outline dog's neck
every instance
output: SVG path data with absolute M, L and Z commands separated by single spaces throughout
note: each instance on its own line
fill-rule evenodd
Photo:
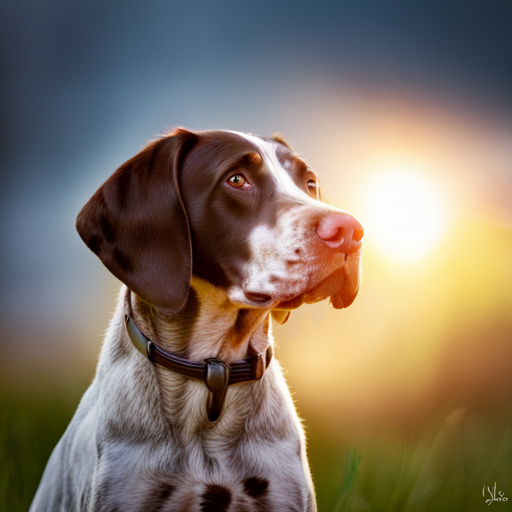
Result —
M 271 341 L 269 334 L 269 311 L 258 309 L 240 309 L 228 299 L 226 291 L 215 287 L 206 281 L 193 276 L 186 304 L 179 313 L 175 314 L 154 308 L 144 302 L 135 293 L 129 293 L 130 308 L 135 321 L 144 334 L 163 349 L 191 360 L 200 360 L 213 357 L 230 362 L 243 359 L 258 352 L 263 352 Z
M 193 278 L 186 304 L 177 315 L 153 308 L 141 300 L 137 295 L 128 291 L 126 298 L 126 311 L 130 312 L 139 329 L 151 340 L 165 350 L 193 361 L 200 361 L 206 358 L 218 358 L 228 362 L 233 362 L 264 351 L 272 341 L 270 330 L 269 311 L 257 309 L 239 309 L 227 297 L 225 292 L 200 279 Z M 193 430 L 198 422 L 205 421 L 205 408 L 204 401 L 182 403 L 179 399 L 181 392 L 179 382 L 183 382 L 183 377 L 155 363 L 156 376 L 159 384 L 163 410 L 170 425 L 179 423 Z M 134 351 L 134 356 L 142 357 L 138 352 Z

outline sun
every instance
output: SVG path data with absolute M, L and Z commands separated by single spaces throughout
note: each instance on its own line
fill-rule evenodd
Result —
M 380 253 L 394 261 L 402 263 L 414 263 L 430 256 L 439 245 L 448 226 L 448 211 L 441 187 L 428 176 L 412 168 L 403 168 L 395 166 L 382 171 L 371 179 L 364 195 L 364 209 L 362 218 L 365 229 L 365 240 L 376 247 Z

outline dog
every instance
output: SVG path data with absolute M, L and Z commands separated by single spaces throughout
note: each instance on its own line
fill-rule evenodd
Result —
M 272 352 L 271 318 L 283 324 L 293 309 L 329 298 L 335 309 L 350 306 L 359 289 L 363 228 L 354 217 L 322 202 L 317 176 L 280 135 L 267 138 L 238 132 L 177 130 L 156 140 L 119 168 L 98 190 L 77 216 L 78 235 L 123 284 L 116 310 L 105 337 L 95 377 L 70 424 L 50 458 L 30 511 L 173 512 L 316 511 L 315 494 L 306 454 L 305 437 L 281 369 Z

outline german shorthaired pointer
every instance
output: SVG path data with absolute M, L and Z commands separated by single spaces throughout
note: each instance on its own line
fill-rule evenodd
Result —
M 77 230 L 86 244 L 124 285 L 103 345 L 95 379 L 84 396 L 69 427 L 52 454 L 30 511 L 179 512 L 316 511 L 315 496 L 307 460 L 304 434 L 278 362 L 273 358 L 270 315 L 283 324 L 292 309 L 329 298 L 335 308 L 349 307 L 358 292 L 363 228 L 350 214 L 322 203 L 316 176 L 279 135 L 269 138 L 228 131 L 193 132 L 179 129 L 149 145 L 121 167 L 99 189 L 78 215 Z

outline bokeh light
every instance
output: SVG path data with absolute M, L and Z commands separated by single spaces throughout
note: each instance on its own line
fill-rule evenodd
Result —
M 448 213 L 448 201 L 443 195 L 440 185 L 434 183 L 431 177 L 422 173 L 412 164 L 389 164 L 371 179 L 364 192 L 361 219 L 365 227 L 367 244 L 375 244 L 380 253 L 394 261 L 402 263 L 414 263 L 431 255 L 438 247 L 447 231 L 449 222 Z

